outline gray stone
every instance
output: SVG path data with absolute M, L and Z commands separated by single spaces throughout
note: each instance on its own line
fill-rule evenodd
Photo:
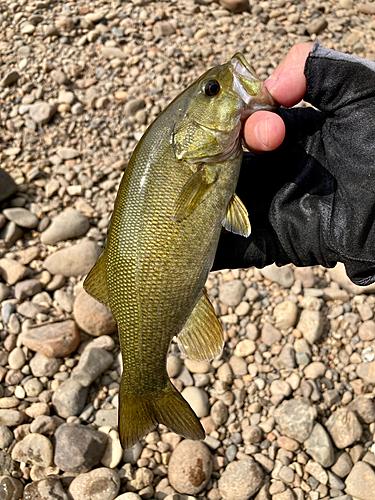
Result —
M 373 468 L 369 465 L 363 462 L 357 462 L 354 466 L 346 480 L 346 493 L 359 500 L 373 500 L 374 496 L 375 486 L 375 473 Z
M 325 374 L 326 370 L 326 365 L 321 362 L 317 361 L 309 364 L 304 370 L 304 374 L 307 380 L 308 379 L 314 379 L 314 380 L 321 377 Z
M 304 443 L 307 452 L 313 459 L 324 467 L 329 467 L 334 464 L 335 458 L 334 453 L 334 449 L 330 438 L 324 427 L 320 424 L 316 423 L 309 437 Z
M 97 431 L 92 428 L 78 424 L 64 424 L 59 426 L 55 434 L 56 443 L 54 460 L 57 467 L 67 472 L 80 473 L 88 472 L 91 468 L 100 463 L 105 451 L 108 439 L 106 434 Z
M 363 380 L 365 384 L 375 384 L 375 361 L 371 361 L 373 362 L 365 362 L 358 364 L 356 368 L 356 372 L 357 376 Z
M 87 387 L 106 370 L 110 367 L 113 362 L 113 356 L 104 349 L 98 348 L 92 348 L 84 351 L 76 368 L 72 374 L 72 379 L 79 382 L 82 386 Z
M 236 280 L 229 281 L 219 285 L 219 300 L 225 304 L 232 307 L 236 307 L 241 301 L 245 293 L 246 289 L 244 285 L 240 279 L 234 279 Z
M 97 498 L 101 500 L 114 500 L 120 489 L 120 478 L 115 470 L 104 468 L 99 468 L 85 474 L 81 474 L 72 481 L 69 488 L 69 492 L 73 500 L 84 500 Z
M 359 396 L 353 401 L 349 404 L 347 408 L 351 411 L 355 412 L 366 424 L 370 424 L 375 422 L 375 405 L 373 400 L 365 396 Z
M 52 106 L 46 102 L 39 101 L 30 106 L 29 113 L 31 118 L 35 123 L 40 124 L 45 124 L 49 122 L 56 112 L 58 107 Z
M 298 308 L 295 303 L 294 303 L 289 300 L 284 300 L 284 301 L 276 305 L 274 309 L 273 314 L 275 318 L 275 324 L 276 328 L 284 330 L 295 326 L 297 321 L 298 313 Z
M 79 211 L 71 208 L 61 213 L 53 219 L 51 224 L 48 227 L 41 235 L 41 241 L 45 244 L 53 245 L 60 241 L 77 238 L 86 234 L 90 226 L 89 219 Z
M 288 344 L 285 344 L 280 353 L 277 360 L 277 365 L 279 369 L 293 370 L 295 368 L 296 364 L 296 357 L 295 352 L 292 345 Z
M 24 352 L 21 347 L 16 347 L 9 353 L 8 362 L 8 363 L 11 369 L 18 370 L 22 368 L 25 365 L 26 359 Z
M 301 314 L 299 321 L 296 328 L 301 332 L 303 336 L 310 344 L 314 344 L 321 336 L 323 332 L 324 325 L 324 321 L 320 311 L 316 311 L 307 309 L 304 309 Z
M 47 435 L 53 435 L 57 427 L 55 419 L 53 417 L 46 415 L 39 415 L 31 422 L 30 427 L 30 432 Z
M 0 167 L 0 202 L 1 202 L 6 199 L 13 195 L 17 190 L 17 186 L 16 184 L 10 175 L 2 169 Z
M 23 413 L 17 410 L 9 409 L 0 409 L 0 425 L 3 425 L 9 427 L 20 425 L 23 421 L 24 417 Z
M 320 17 L 315 19 L 306 27 L 307 32 L 311 35 L 314 34 L 318 35 L 319 34 L 325 29 L 327 28 L 328 24 L 328 23 L 325 18 Z
M 15 207 L 13 208 L 8 208 L 3 210 L 3 213 L 8 220 L 12 221 L 18 225 L 18 226 L 30 229 L 35 228 L 38 224 L 39 220 L 37 216 L 26 209 L 21 207 Z
M 247 374 L 247 365 L 246 360 L 238 356 L 232 355 L 229 360 L 229 364 L 231 368 L 234 375 L 241 377 Z
M 98 427 L 105 426 L 109 426 L 113 428 L 117 428 L 118 426 L 118 412 L 117 408 L 112 408 L 114 409 L 102 409 L 98 410 L 95 414 L 95 418 L 94 422 Z
M 42 376 L 52 377 L 58 370 L 62 363 L 62 359 L 48 357 L 40 353 L 36 353 L 30 361 L 30 367 L 32 374 L 36 377 L 44 377 Z
M 181 370 L 182 361 L 181 360 L 178 356 L 170 355 L 167 358 L 167 372 L 169 377 L 172 378 L 176 378 L 179 374 Z
M 275 417 L 277 422 L 280 427 L 282 433 L 291 438 L 301 443 L 305 441 L 310 436 L 317 413 L 316 408 L 312 406 L 308 400 L 302 398 L 285 401 L 275 410 Z
M 11 430 L 6 426 L 4 425 L 0 425 L 0 449 L 3 449 L 9 447 L 13 440 L 13 434 Z
M 124 450 L 123 455 L 123 461 L 132 465 L 135 465 L 140 457 L 142 452 L 143 448 L 140 442 L 138 442 L 130 448 L 126 450 Z
M 261 467 L 255 462 L 251 460 L 246 460 L 242 461 L 234 462 L 229 463 L 219 479 L 218 485 L 220 493 L 225 500 L 247 500 L 255 494 L 259 490 L 262 485 L 263 479 L 263 473 Z
M 10 221 L 5 226 L 0 232 L 0 239 L 4 241 L 6 249 L 12 247 L 15 243 L 17 241 L 22 238 L 22 237 L 24 233 L 23 229 L 18 226 L 14 222 Z
M 224 425 L 228 418 L 228 409 L 227 407 L 222 401 L 218 400 L 213 404 L 211 408 L 210 415 L 215 425 L 219 426 Z
M 275 343 L 280 341 L 282 337 L 281 333 L 270 323 L 269 322 L 265 322 L 262 329 L 261 336 L 262 341 L 268 346 L 270 346 L 274 344 Z
M 183 391 L 182 390 L 182 395 L 187 401 L 194 411 L 199 418 L 207 416 L 209 412 L 209 405 L 208 396 L 206 392 L 202 389 L 197 387 L 191 386 L 189 387 L 185 387 Z
M 73 276 L 81 276 L 88 273 L 95 263 L 98 257 L 101 252 L 101 248 L 95 243 L 89 240 L 85 240 L 78 244 L 61 249 L 47 257 L 44 262 L 44 268 L 48 270 L 51 274 L 61 274 L 68 277 Z
M 355 413 L 346 409 L 338 409 L 330 416 L 326 423 L 326 426 L 337 448 L 342 449 L 352 445 L 361 438 L 363 431 L 362 427 L 355 414 Z
M 23 490 L 23 484 L 17 479 L 8 475 L 0 476 L 0 498 L 3 500 L 18 500 L 22 498 Z
M 75 415 L 79 415 L 82 411 L 85 405 L 88 392 L 88 387 L 84 387 L 77 381 L 71 378 L 69 378 L 63 382 L 53 394 L 52 398 L 52 402 L 58 415 L 64 418 Z
M 40 281 L 35 279 L 31 279 L 25 280 L 16 283 L 14 291 L 17 300 L 22 301 L 27 298 L 33 296 L 42 291 L 42 289 Z
M 285 288 L 289 288 L 293 285 L 294 281 L 294 277 L 293 272 L 291 268 L 287 266 L 281 267 L 276 266 L 276 264 L 272 264 L 272 265 L 264 267 L 263 269 L 260 269 L 260 273 L 267 279 L 270 281 L 278 283 Z
M 12 451 L 12 459 L 19 462 L 23 462 L 44 467 L 50 467 L 53 463 L 53 447 L 51 441 L 45 436 L 40 434 L 32 433 L 24 437 L 21 441 L 17 442 Z
M 47 478 L 27 484 L 24 491 L 24 500 L 68 500 L 68 496 L 65 492 L 58 478 L 54 477 L 47 477 Z
M 104 335 L 109 335 L 117 330 L 117 324 L 112 315 L 109 309 L 92 297 L 86 292 L 83 290 L 77 297 L 75 301 L 73 310 L 75 319 L 79 327 L 87 333 L 96 337 Z
M 23 279 L 29 274 L 29 270 L 24 266 L 15 260 L 7 258 L 2 258 L 0 261 L 0 275 L 9 285 L 13 285 L 19 281 Z

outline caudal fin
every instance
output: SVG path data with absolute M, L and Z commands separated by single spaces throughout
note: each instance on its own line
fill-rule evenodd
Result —
M 205 438 L 205 433 L 201 424 L 193 411 L 187 402 L 168 380 L 168 384 L 165 389 L 150 396 L 141 396 L 124 392 L 120 388 L 119 425 L 119 430 L 121 442 L 124 449 L 128 449 L 135 444 L 145 435 L 153 430 L 157 424 L 164 424 L 172 431 L 189 439 L 197 440 Z

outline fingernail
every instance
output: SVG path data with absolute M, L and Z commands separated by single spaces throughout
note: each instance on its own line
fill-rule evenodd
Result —
M 268 119 L 263 119 L 257 123 L 255 127 L 254 133 L 259 143 L 262 147 L 265 150 L 269 150 L 269 140 Z
M 265 79 L 264 86 L 269 90 L 270 90 L 275 86 L 277 82 L 277 78 L 270 76 L 266 81 Z

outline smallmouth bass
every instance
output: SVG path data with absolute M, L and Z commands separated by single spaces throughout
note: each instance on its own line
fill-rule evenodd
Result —
M 245 236 L 250 235 L 250 224 L 246 209 L 235 193 L 242 158 L 241 129 L 244 118 L 257 109 L 275 109 L 275 103 L 242 55 L 237 53 L 229 62 L 209 70 L 171 102 L 149 127 L 137 145 L 121 182 L 108 232 L 106 247 L 84 282 L 85 290 L 110 309 L 118 325 L 123 361 L 123 372 L 120 389 L 119 430 L 124 449 L 131 447 L 160 423 L 189 439 L 204 439 L 205 433 L 196 415 L 170 381 L 166 369 L 166 359 L 171 339 L 177 334 L 180 350 L 194 360 L 209 360 L 220 354 L 223 346 L 223 331 L 204 286 L 213 261 L 222 227 Z

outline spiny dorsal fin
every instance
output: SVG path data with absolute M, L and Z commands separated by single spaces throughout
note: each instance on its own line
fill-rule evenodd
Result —
M 198 360 L 210 360 L 217 356 L 221 353 L 224 343 L 224 339 L 222 327 L 215 313 L 215 311 L 207 295 L 205 289 L 200 299 L 193 310 L 182 331 L 178 336 L 178 344 L 181 352 L 191 359 Z
M 106 276 L 106 255 L 105 250 L 100 256 L 95 264 L 84 281 L 83 286 L 84 288 L 89 294 L 108 308 L 110 307 L 109 304 L 107 287 Z
M 182 189 L 174 205 L 173 210 L 172 217 L 174 221 L 179 222 L 191 214 L 210 192 L 216 181 L 216 175 L 207 167 L 203 166 L 191 176 Z
M 231 199 L 227 208 L 227 212 L 224 220 L 222 224 L 225 229 L 232 232 L 246 237 L 250 235 L 251 231 L 251 227 L 249 219 L 247 210 L 246 208 L 238 196 L 234 194 Z

